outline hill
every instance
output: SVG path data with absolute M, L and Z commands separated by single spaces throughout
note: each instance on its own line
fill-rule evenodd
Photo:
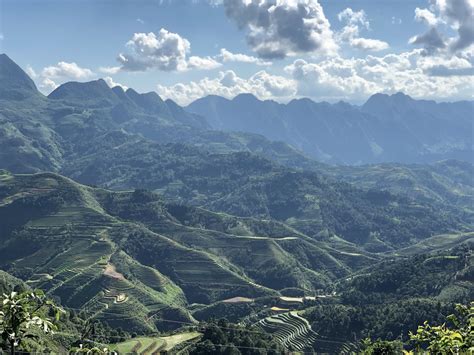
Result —
M 327 263 L 314 264 L 311 269 L 306 262 L 299 262 L 291 247 L 308 244 L 307 238 L 276 222 L 241 219 L 193 208 L 166 204 L 160 197 L 146 191 L 114 192 L 83 186 L 55 174 L 13 175 L 3 172 L 0 181 L 0 214 L 1 218 L 0 267 L 35 287 L 44 289 L 66 306 L 106 321 L 112 326 L 144 333 L 159 329 L 173 328 L 177 324 L 161 322 L 162 318 L 177 321 L 194 322 L 186 307 L 192 303 L 209 303 L 237 296 L 254 297 L 278 294 L 278 290 L 285 287 L 296 287 L 314 289 L 324 287 L 333 275 L 346 273 L 351 264 L 335 260 L 328 248 L 313 246 L 312 255 L 328 259 Z M 364 265 L 364 255 L 358 258 Z M 246 259 L 244 255 L 254 256 Z
M 403 195 L 420 201 L 444 205 L 446 209 L 452 206 L 458 206 L 466 213 L 472 214 L 474 203 L 474 166 L 467 162 L 452 160 L 446 160 L 428 164 L 388 164 L 388 163 L 355 167 L 341 166 L 327 167 L 324 171 L 334 178 L 349 182 L 360 188 L 368 189 L 387 190 L 397 195 Z
M 0 177 L 0 217 L 3 222 L 0 227 L 0 268 L 34 286 L 44 289 L 66 306 L 77 309 L 114 327 L 144 333 L 176 327 L 174 321 L 195 322 L 188 308 L 194 303 L 209 304 L 234 297 L 256 298 L 266 296 L 277 297 L 284 288 L 294 288 L 313 293 L 330 285 L 331 281 L 349 274 L 381 258 L 335 236 L 323 238 L 312 237 L 287 224 L 274 220 L 236 217 L 166 200 L 156 194 L 143 190 L 116 192 L 80 185 L 67 178 L 49 173 L 30 175 L 13 175 L 3 171 Z M 430 226 L 441 217 L 433 214 Z

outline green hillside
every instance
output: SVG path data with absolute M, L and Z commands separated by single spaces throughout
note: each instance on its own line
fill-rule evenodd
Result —
M 138 190 L 120 193 L 87 187 L 55 174 L 13 175 L 3 171 L 0 180 L 0 218 L 7 223 L 1 224 L 0 267 L 23 280 L 31 286 L 44 289 L 64 305 L 82 311 L 90 317 L 101 319 L 115 327 L 142 332 L 173 328 L 177 325 L 163 322 L 162 318 L 190 322 L 194 319 L 187 310 L 188 304 L 199 303 L 206 304 L 238 296 L 254 298 L 269 295 L 278 295 L 278 290 L 289 287 L 313 290 L 327 286 L 331 278 L 349 271 L 353 263 L 331 256 L 328 245 L 314 246 L 307 252 L 328 261 L 312 264 L 307 261 L 299 261 L 298 245 L 308 244 L 310 239 L 276 222 L 260 221 L 217 214 L 196 208 L 196 215 L 208 225 L 198 226 L 178 219 L 184 216 L 178 212 L 185 207 L 166 204 L 159 196 L 149 192 Z
M 278 307 L 288 307 L 274 301 L 291 291 L 310 296 L 331 289 L 334 281 L 346 278 L 350 280 L 355 272 L 363 273 L 374 263 L 384 259 L 385 255 L 367 253 L 355 244 L 336 237 L 311 237 L 284 223 L 271 219 L 259 219 L 235 216 L 170 202 L 157 194 L 144 190 L 117 192 L 80 185 L 69 179 L 56 174 L 14 175 L 2 170 L 0 177 L 0 215 L 1 221 L 0 268 L 21 279 L 29 286 L 46 290 L 48 294 L 66 307 L 79 310 L 85 317 L 100 320 L 112 327 L 145 334 L 178 328 L 182 324 L 197 324 L 193 314 L 214 314 L 210 309 L 204 312 L 205 308 L 227 303 L 232 299 L 265 300 Z M 240 319 L 259 313 L 259 308 L 251 307 L 236 317 Z M 402 255 L 409 253 L 407 249 L 401 249 L 398 253 Z M 346 286 L 342 286 L 344 294 L 352 291 Z M 470 239 L 462 238 L 457 242 L 462 243 Z

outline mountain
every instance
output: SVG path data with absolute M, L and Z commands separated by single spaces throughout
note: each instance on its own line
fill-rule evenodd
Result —
M 68 309 L 65 337 L 80 338 L 79 333 L 89 323 L 101 331 L 92 339 L 100 346 L 124 340 L 116 348 L 149 352 L 163 348 L 159 344 L 202 336 L 202 349 L 209 349 L 209 339 L 221 344 L 205 321 L 225 317 L 243 328 L 265 333 L 267 341 L 276 340 L 284 347 L 298 349 L 312 348 L 321 352 L 357 351 L 354 339 L 370 335 L 393 338 L 393 331 L 407 331 L 422 318 L 436 320 L 454 304 L 473 297 L 468 280 L 472 273 L 473 213 L 473 164 L 448 159 L 430 164 L 377 164 L 358 166 L 327 166 L 285 142 L 297 133 L 305 147 L 329 146 L 336 151 L 343 148 L 353 160 L 366 148 L 347 148 L 365 143 L 369 133 L 374 135 L 395 122 L 405 131 L 413 129 L 407 116 L 419 109 L 427 117 L 434 117 L 443 104 L 420 103 L 402 95 L 376 98 L 364 108 L 341 103 L 333 105 L 302 99 L 283 105 L 270 101 L 262 102 L 250 95 L 241 95 L 234 100 L 214 99 L 219 108 L 235 101 L 240 111 L 248 109 L 244 126 L 219 114 L 209 118 L 186 110 L 170 100 L 163 100 L 155 93 L 140 94 L 132 89 L 109 88 L 103 80 L 65 83 L 45 98 L 25 81 L 22 85 L 0 81 L 6 91 L 17 89 L 26 95 L 0 98 L 0 170 L 0 196 L 0 289 L 20 285 L 44 289 L 49 297 Z M 276 142 L 256 133 L 212 130 L 221 119 L 223 125 L 235 122 L 234 130 L 255 123 L 260 131 L 273 126 Z M 399 100 L 408 110 L 397 109 L 396 114 L 378 117 L 384 109 L 395 112 L 385 101 Z M 72 342 L 55 334 L 51 349 L 68 349 Z M 315 140 L 303 135 L 323 122 L 326 127 Z M 8 60 L 2 72 L 15 72 L 19 78 L 28 76 Z M 318 116 L 316 123 L 297 116 L 297 112 Z M 282 112 L 294 112 L 294 126 L 289 124 Z M 414 322 L 404 321 L 405 311 L 416 315 Z M 234 331 L 233 335 L 243 343 L 254 344 Z M 360 132 L 359 136 L 342 140 L 349 131 Z M 347 119 L 355 111 L 358 119 Z M 141 336 L 126 340 L 132 333 Z M 416 145 L 409 143 L 406 153 Z M 222 327 L 230 323 L 215 321 Z M 329 343 L 329 337 L 341 337 Z
M 396 249 L 435 234 L 456 232 L 468 229 L 472 220 L 471 216 L 462 212 L 463 204 L 443 207 L 442 203 L 450 198 L 449 194 L 443 195 L 445 199 L 427 200 L 420 204 L 411 190 L 404 191 L 404 196 L 392 195 L 400 191 L 371 185 L 369 176 L 361 183 L 350 177 L 356 175 L 356 170 L 335 173 L 324 165 L 318 164 L 284 143 L 272 142 L 255 134 L 211 131 L 205 129 L 202 116 L 188 114 L 172 101 L 164 101 L 155 94 L 139 94 L 131 89 L 109 88 L 103 80 L 84 83 L 67 83 L 59 87 L 37 106 L 16 103 L 13 110 L 0 108 L 0 114 L 4 116 L 3 137 L 0 142 L 6 149 L 7 154 L 0 154 L 0 166 L 16 172 L 54 171 L 70 177 L 79 182 L 114 189 L 145 188 L 156 191 L 174 201 L 243 217 L 254 217 L 277 220 L 314 239 L 337 237 L 371 252 Z M 249 95 L 242 95 L 234 100 L 260 105 L 260 101 Z M 333 105 L 342 111 L 353 110 L 352 106 L 341 104 Z M 342 176 L 363 188 L 336 181 Z M 284 106 L 268 101 L 264 104 L 278 108 Z M 319 107 L 331 110 L 332 105 L 320 103 Z M 419 185 L 432 183 L 427 179 L 419 179 Z M 466 192 L 474 184 L 466 180 Z M 300 100 L 310 108 L 312 101 Z M 454 184 L 447 187 L 455 189 Z
M 0 100 L 22 100 L 39 95 L 34 83 L 22 69 L 5 54 L 0 54 Z
M 415 100 L 401 93 L 392 95 L 376 94 L 360 107 L 341 102 L 335 104 L 317 103 L 308 99 L 296 99 L 286 104 L 279 104 L 271 100 L 261 101 L 249 94 L 239 95 L 230 100 L 221 97 L 211 96 L 199 99 L 189 105 L 186 109 L 206 117 L 213 128 L 228 131 L 241 131 L 260 134 L 270 139 L 283 141 L 301 150 L 311 157 L 330 163 L 363 164 L 383 162 L 422 163 L 445 159 L 459 159 L 473 162 L 472 140 L 473 132 L 474 102 L 436 103 L 432 101 Z
M 68 161 L 77 154 L 77 144 L 81 145 L 86 137 L 91 140 L 113 131 L 121 131 L 160 143 L 184 143 L 199 146 L 216 153 L 242 151 L 253 152 L 292 166 L 311 166 L 315 163 L 297 150 L 281 142 L 272 142 L 262 136 L 244 133 L 212 131 L 205 118 L 188 112 L 171 100 L 164 101 L 155 93 L 140 94 L 132 89 L 124 90 L 120 87 L 109 88 L 103 79 L 84 83 L 71 82 L 61 85 L 47 97 L 40 94 L 27 74 L 10 59 L 3 54 L 0 69 L 6 79 L 1 81 L 0 85 L 9 96 L 0 97 L 0 167 L 16 172 L 55 171 L 59 172 L 64 161 Z M 11 98 L 12 93 L 17 92 L 21 86 L 21 100 Z

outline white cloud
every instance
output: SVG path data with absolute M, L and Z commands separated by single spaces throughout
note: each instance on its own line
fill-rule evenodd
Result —
M 379 92 L 395 93 L 400 91 L 418 98 L 451 99 L 472 99 L 472 93 L 474 89 L 474 83 L 469 76 L 471 64 L 469 58 L 426 57 L 422 55 L 422 50 L 417 49 L 412 51 L 399 54 L 390 54 L 378 57 L 370 55 L 365 58 L 353 58 L 349 59 L 337 58 L 332 58 L 316 63 L 310 63 L 300 59 L 284 69 L 298 84 L 298 96 L 307 96 L 315 99 L 364 101 L 369 95 Z
M 176 33 L 174 33 L 162 28 L 157 34 L 152 32 L 146 33 L 135 33 L 132 38 L 126 44 L 128 52 L 119 54 L 117 59 L 120 63 L 120 67 L 104 67 L 100 70 L 107 74 L 114 74 L 121 70 L 124 71 L 144 71 L 152 69 L 163 71 L 184 71 L 192 69 L 208 70 L 218 68 L 221 64 L 211 57 L 188 56 L 191 49 L 190 41 Z
M 210 57 L 205 57 L 191 56 L 188 61 L 187 66 L 188 69 L 192 69 L 194 68 L 204 70 L 209 70 L 217 68 L 223 65 L 214 59 Z
M 228 62 L 233 62 L 250 63 L 255 64 L 261 66 L 269 66 L 273 63 L 269 61 L 265 61 L 261 59 L 256 57 L 238 53 L 233 53 L 224 48 L 220 49 L 220 54 L 216 57 L 220 60 L 225 63 Z
M 86 80 L 94 78 L 96 75 L 93 71 L 87 68 L 83 68 L 74 62 L 67 62 L 61 61 L 54 65 L 43 68 L 38 74 L 31 66 L 26 66 L 26 73 L 37 82 L 39 89 L 45 93 L 49 93 L 63 83 L 68 81 L 79 80 Z
M 61 61 L 56 64 L 57 65 L 46 67 L 41 71 L 41 76 L 51 79 L 60 79 L 77 80 L 81 80 L 91 78 L 95 74 L 89 69 L 80 67 L 74 62 L 69 63 Z
M 367 29 L 370 29 L 370 24 L 367 18 L 366 14 L 364 10 L 356 11 L 354 11 L 350 8 L 346 8 L 346 9 L 339 13 L 338 16 L 339 21 L 341 21 L 345 22 L 350 25 L 361 25 Z
M 439 21 L 435 14 L 430 11 L 431 10 L 425 9 L 421 9 L 417 7 L 415 10 L 415 18 L 417 21 L 424 22 L 431 26 L 435 26 L 438 22 Z
M 220 72 L 218 77 L 211 79 L 207 77 L 197 82 L 193 81 L 185 84 L 180 83 L 170 86 L 157 85 L 157 92 L 162 96 L 173 100 L 181 104 L 187 104 L 201 97 L 209 95 L 219 95 L 224 97 L 231 98 L 242 93 L 251 93 L 261 99 L 278 98 L 283 99 L 289 99 L 296 94 L 296 84 L 294 80 L 280 76 L 272 75 L 264 71 L 260 71 L 246 79 L 239 77 L 234 71 L 230 71 Z
M 380 92 L 390 93 L 403 92 L 416 98 L 426 98 L 442 100 L 453 100 L 472 99 L 474 87 L 472 63 L 474 62 L 474 50 L 465 51 L 454 56 L 442 55 L 426 56 L 423 49 L 415 49 L 398 54 L 368 55 L 363 58 L 353 58 L 331 57 L 315 62 L 299 59 L 284 68 L 285 75 L 273 75 L 261 70 L 248 78 L 242 78 L 233 71 L 223 71 L 215 78 L 207 77 L 201 80 L 167 86 L 158 85 L 157 90 L 160 95 L 170 98 L 182 104 L 186 104 L 201 97 L 212 94 L 230 98 L 242 93 L 251 93 L 262 99 L 273 99 L 284 102 L 295 97 L 309 97 L 317 101 L 326 100 L 332 101 L 345 100 L 356 102 L 364 102 L 370 95 Z
M 339 21 L 345 22 L 346 24 L 336 35 L 337 40 L 341 43 L 346 43 L 355 48 L 365 51 L 381 51 L 389 48 L 388 43 L 380 40 L 360 37 L 360 25 L 367 30 L 370 30 L 370 24 L 364 10 L 355 11 L 350 8 L 347 8 L 339 13 L 338 16 Z
M 350 40 L 350 42 L 351 46 L 362 50 L 369 51 L 381 51 L 389 48 L 389 44 L 385 42 L 380 40 L 375 39 L 359 38 L 355 38 Z
M 25 70 L 25 71 L 30 77 L 30 78 L 34 79 L 37 78 L 37 74 L 33 68 L 29 65 L 28 65 Z
M 40 83 L 39 86 L 40 90 L 45 91 L 43 92 L 49 93 L 56 89 L 59 85 L 55 82 L 52 80 L 48 78 L 44 78 Z
M 268 59 L 284 58 L 302 53 L 311 53 L 332 54 L 336 52 L 337 48 L 329 22 L 325 16 L 322 7 L 317 0 L 224 0 L 224 5 L 227 16 L 235 21 L 240 29 L 246 30 L 247 36 L 247 42 L 254 52 L 260 57 Z
M 188 40 L 175 33 L 170 32 L 162 28 L 157 35 L 152 32 L 148 33 L 135 33 L 132 38 L 126 44 L 130 52 L 128 53 L 121 53 L 118 58 L 123 70 L 130 71 L 144 71 L 152 68 L 165 71 L 181 71 L 187 69 L 186 56 L 190 49 L 190 44 Z
M 0 33 L 0 41 L 4 40 L 4 38 L 5 38 L 3 33 Z
M 108 85 L 111 88 L 118 86 L 122 88 L 123 90 L 127 90 L 128 88 L 128 87 L 120 83 L 115 82 L 110 76 L 108 76 L 103 78 L 104 80 Z
M 99 70 L 102 73 L 110 75 L 117 74 L 121 69 L 121 67 L 119 66 L 115 66 L 113 67 L 100 67 Z

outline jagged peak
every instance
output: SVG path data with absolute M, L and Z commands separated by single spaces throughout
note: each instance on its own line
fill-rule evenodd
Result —
M 0 54 L 0 98 L 17 100 L 21 100 L 33 96 L 40 95 L 33 80 L 27 75 L 27 73 L 6 54 Z

